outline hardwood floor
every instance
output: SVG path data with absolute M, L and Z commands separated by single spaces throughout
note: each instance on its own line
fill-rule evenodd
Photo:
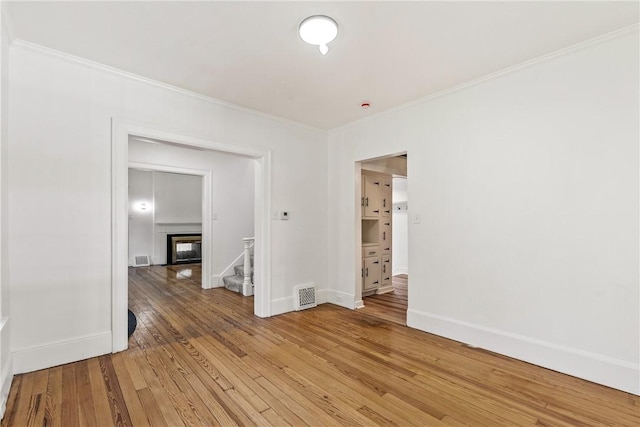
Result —
M 365 314 L 392 322 L 402 325 L 406 325 L 406 319 L 408 300 L 408 276 L 404 274 L 391 277 L 394 291 L 380 295 L 373 295 L 363 298 L 364 307 L 358 310 Z
M 130 307 L 138 315 L 138 327 L 130 340 L 130 350 L 15 377 L 2 426 L 117 426 L 311 425 L 488 426 L 511 425 L 563 426 L 640 425 L 640 398 L 588 382 L 372 317 L 364 312 L 347 310 L 327 303 L 309 310 L 262 319 L 252 316 L 252 300 L 222 289 L 200 290 L 198 266 L 190 266 L 190 273 L 184 268 L 150 267 L 130 269 Z

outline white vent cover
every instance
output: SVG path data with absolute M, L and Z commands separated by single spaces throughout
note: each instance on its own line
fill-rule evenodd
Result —
M 317 306 L 316 293 L 315 288 L 315 284 L 308 284 L 294 287 L 295 295 L 295 310 L 297 311 L 310 308 Z
M 135 267 L 146 266 L 150 266 L 150 260 L 148 255 L 137 255 L 139 256 L 134 256 L 134 261 L 133 266 Z

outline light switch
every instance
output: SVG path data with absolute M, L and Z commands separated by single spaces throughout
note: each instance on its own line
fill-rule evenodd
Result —
M 413 223 L 416 224 L 420 224 L 421 222 L 421 215 L 419 214 L 414 214 L 413 217 Z

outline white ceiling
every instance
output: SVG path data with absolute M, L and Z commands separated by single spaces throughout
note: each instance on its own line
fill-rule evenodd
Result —
M 9 2 L 8 7 L 15 37 L 236 104 L 320 128 L 329 129 L 577 43 L 639 22 L 639 2 L 517 2 L 243 2 L 93 2 Z M 339 34 L 325 57 L 298 38 L 297 27 L 304 18 L 314 14 L 330 14 L 340 25 Z M 362 110 L 359 105 L 365 100 L 371 102 L 370 110 Z

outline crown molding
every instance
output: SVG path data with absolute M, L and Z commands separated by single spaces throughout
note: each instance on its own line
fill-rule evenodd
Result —
M 373 120 L 377 120 L 386 115 L 409 109 L 418 105 L 468 88 L 499 77 L 551 60 L 555 58 L 567 55 L 592 46 L 636 32 L 640 31 L 640 24 L 634 24 L 575 44 L 537 57 L 503 69 L 480 77 L 448 88 L 437 91 L 425 96 L 401 105 L 378 112 L 372 115 L 340 126 L 327 131 L 331 135 Z
M 165 83 L 132 73 L 97 62 L 73 55 L 54 49 L 21 39 L 17 38 L 13 40 L 12 47 L 30 51 L 57 58 L 97 70 L 113 74 L 153 86 L 174 92 L 230 109 L 277 122 L 315 132 L 320 132 L 326 134 L 327 130 L 266 113 L 195 92 Z

